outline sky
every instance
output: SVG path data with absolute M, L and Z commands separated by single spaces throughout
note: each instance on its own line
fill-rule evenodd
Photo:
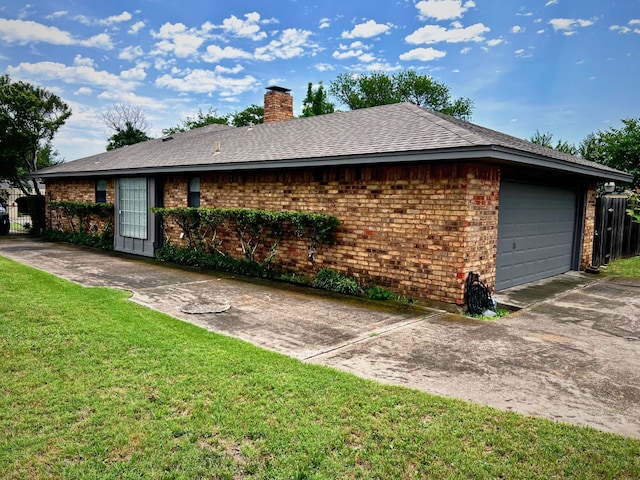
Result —
M 528 140 L 537 132 L 553 134 L 553 139 L 579 144 L 588 134 L 622 126 L 621 119 L 640 117 L 640 0 L 313 0 L 189 0 L 173 1 L 151 0 L 35 0 L 31 2 L 0 0 L 0 67 L 13 81 L 22 80 L 54 92 L 70 106 L 73 114 L 57 134 L 53 143 L 61 158 L 68 161 L 104 151 L 110 132 L 101 117 L 114 103 L 143 108 L 151 137 L 161 137 L 163 128 L 179 125 L 184 119 L 212 109 L 220 116 L 240 111 L 253 104 L 262 105 L 266 87 L 275 85 L 291 89 L 295 114 L 300 115 L 309 82 L 327 87 L 340 73 L 359 74 L 383 71 L 389 74 L 412 69 L 447 85 L 453 98 L 466 97 L 475 102 L 471 122 Z M 336 102 L 337 109 L 348 110 Z

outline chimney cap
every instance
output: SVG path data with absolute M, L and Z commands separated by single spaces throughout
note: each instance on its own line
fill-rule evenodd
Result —
M 291 90 L 283 87 L 277 86 L 274 85 L 274 86 L 267 87 L 266 89 L 273 92 L 276 92 L 288 94 Z

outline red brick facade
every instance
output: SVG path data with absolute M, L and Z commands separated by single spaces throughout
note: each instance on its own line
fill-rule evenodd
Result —
M 477 162 L 453 162 L 449 163 L 396 166 L 315 168 L 302 170 L 202 173 L 200 177 L 202 207 L 263 209 L 328 213 L 341 219 L 335 245 L 321 247 L 315 257 L 315 265 L 310 262 L 303 242 L 282 242 L 275 263 L 290 271 L 311 276 L 324 265 L 351 275 L 365 283 L 369 281 L 412 298 L 421 298 L 456 304 L 464 304 L 464 285 L 469 272 L 476 272 L 491 289 L 495 286 L 500 170 L 498 166 Z M 47 189 L 53 200 L 70 200 L 93 201 L 95 181 L 89 180 L 56 181 L 48 180 Z M 164 206 L 170 208 L 187 206 L 189 175 L 172 175 L 164 178 Z M 587 196 L 582 258 L 583 267 L 591 262 L 595 209 L 595 187 L 590 187 Z M 180 231 L 176 225 L 165 225 L 166 239 L 180 244 Z M 241 255 L 233 237 L 220 235 L 227 249 Z M 108 180 L 107 202 L 114 202 L 114 180 Z

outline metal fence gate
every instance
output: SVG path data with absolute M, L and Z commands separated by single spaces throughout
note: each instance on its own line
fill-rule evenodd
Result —
M 628 202 L 628 197 L 624 195 L 609 195 L 597 198 L 596 207 L 596 233 L 594 241 L 593 260 L 593 265 L 598 266 L 607 264 L 611 261 L 621 258 L 627 258 L 640 255 L 640 224 L 636 222 L 626 213 Z
M 17 189 L 7 188 L 0 188 L 0 202 L 9 215 L 9 223 L 10 225 L 8 233 L 18 235 L 31 233 L 35 227 L 37 230 L 42 224 L 44 217 L 44 197 L 38 197 L 34 195 L 26 195 Z

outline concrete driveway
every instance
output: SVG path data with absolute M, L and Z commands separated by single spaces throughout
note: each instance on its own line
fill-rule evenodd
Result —
M 280 284 L 174 267 L 146 259 L 23 238 L 1 238 L 0 255 L 88 286 L 107 286 L 133 291 L 132 300 L 180 319 L 309 362 L 331 366 L 368 378 L 509 410 L 640 438 L 640 279 L 607 278 L 576 283 L 581 286 L 538 302 L 496 322 L 483 322 L 436 310 L 389 307 L 383 304 L 336 296 Z

